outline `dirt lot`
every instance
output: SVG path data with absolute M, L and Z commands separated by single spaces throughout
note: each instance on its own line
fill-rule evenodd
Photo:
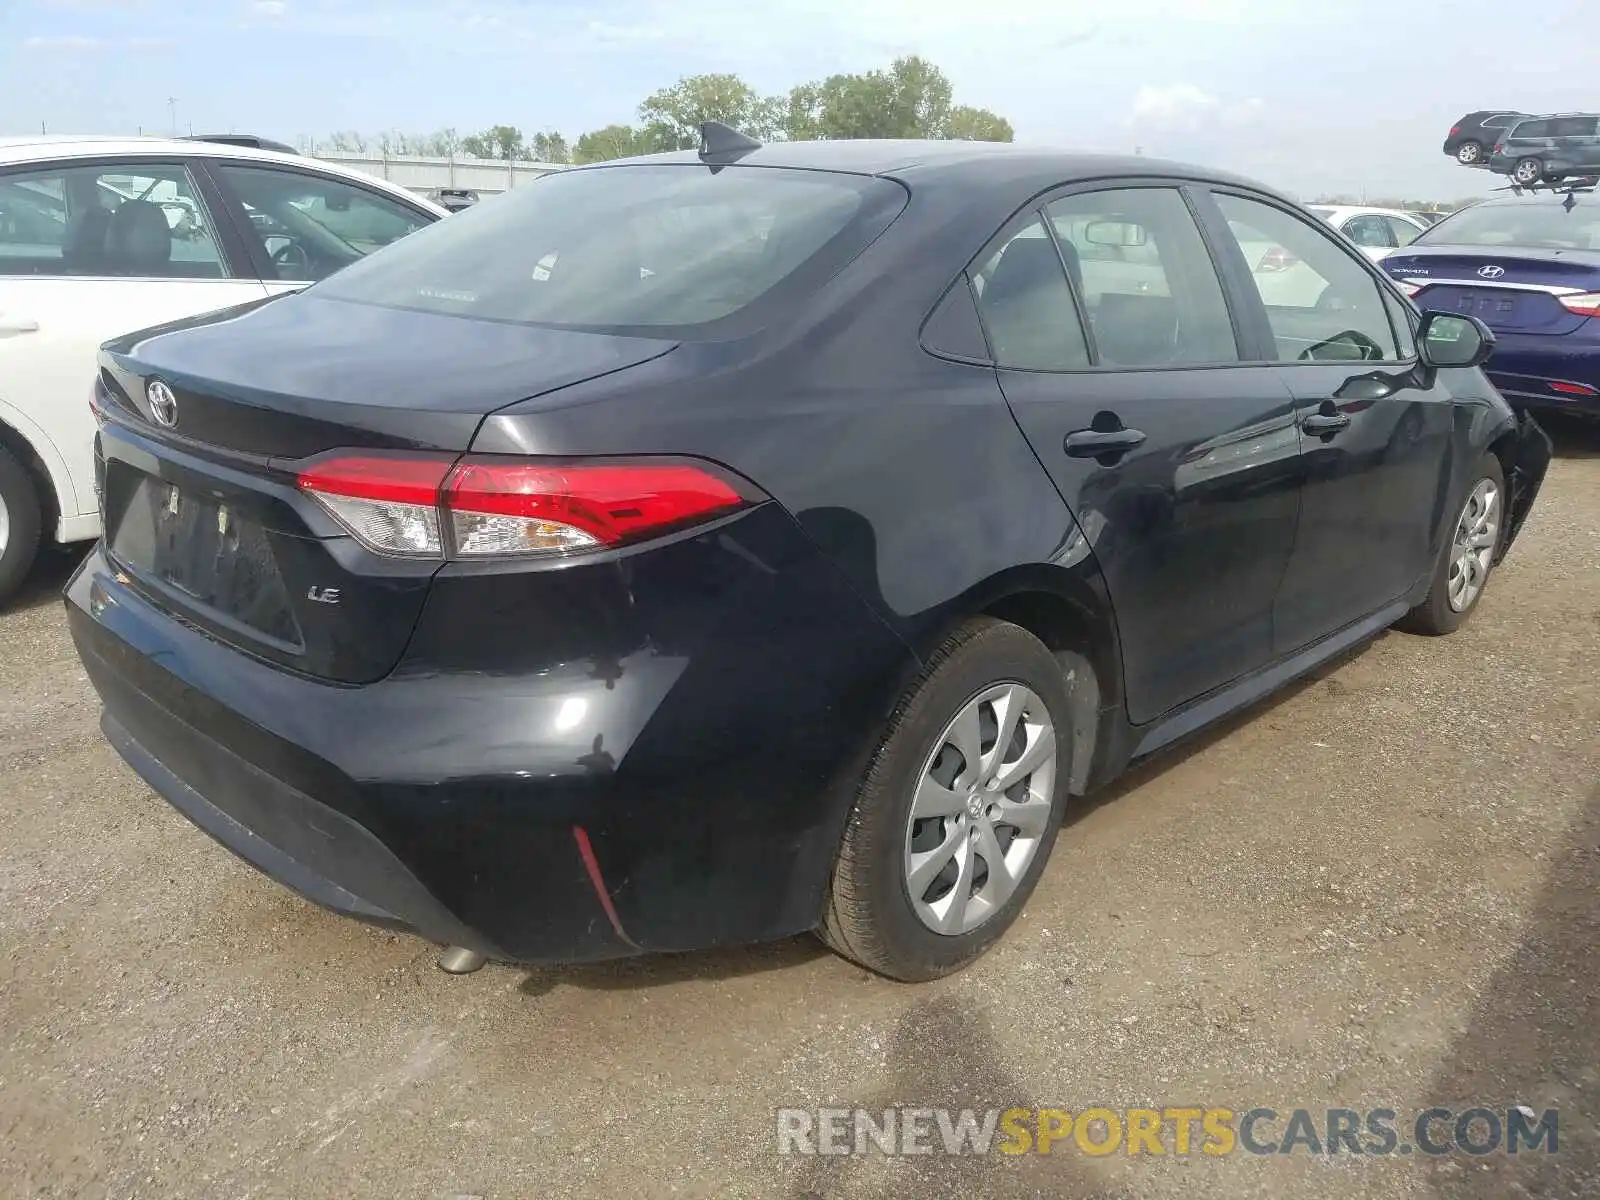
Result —
M 1470 626 L 1447 641 L 1391 635 L 1182 753 L 1143 770 L 1073 820 L 1025 917 L 994 953 L 960 977 L 918 988 L 880 982 L 804 940 L 745 951 L 566 970 L 491 968 L 459 980 L 435 970 L 432 947 L 325 915 L 243 866 L 156 799 L 99 739 L 96 702 L 71 650 L 55 595 L 71 564 L 47 564 L 30 599 L 0 617 L 0 1193 L 31 1196 L 291 1197 L 750 1196 L 1600 1196 L 1600 441 L 1568 433 L 1537 510 Z M 779 1158 L 772 1110 L 781 1105 L 1168 1106 L 1461 1108 L 1560 1105 L 1560 1153 L 1480 1158 L 1091 1158 L 1067 1146 L 1047 1158 Z

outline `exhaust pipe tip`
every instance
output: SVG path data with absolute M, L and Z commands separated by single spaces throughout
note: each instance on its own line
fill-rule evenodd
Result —
M 454 975 L 466 975 L 476 972 L 486 965 L 487 959 L 484 954 L 459 946 L 449 946 L 442 951 L 437 960 L 437 966 L 445 972 Z

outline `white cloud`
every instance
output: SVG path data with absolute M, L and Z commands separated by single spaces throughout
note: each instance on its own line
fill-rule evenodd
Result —
M 257 15 L 272 17 L 284 16 L 288 8 L 286 0 L 253 0 L 252 9 Z
M 1201 122 L 1221 105 L 1220 99 L 1191 84 L 1182 82 L 1164 86 L 1143 86 L 1137 93 L 1127 120 L 1129 124 L 1145 123 L 1164 126 L 1190 127 Z
M 24 45 L 29 48 L 50 49 L 65 49 L 82 50 L 100 48 L 105 44 L 101 38 L 75 35 L 60 35 L 56 36 L 33 36 L 25 39 Z

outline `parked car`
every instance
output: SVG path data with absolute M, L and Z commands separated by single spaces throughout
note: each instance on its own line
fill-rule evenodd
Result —
M 1473 205 L 1437 225 L 1406 249 L 1385 260 L 1383 266 L 1421 306 L 1480 317 L 1494 332 L 1498 342 L 1486 368 L 1493 384 L 1518 407 L 1563 411 L 1600 419 L 1600 197 L 1538 197 L 1502 197 Z
M 1556 183 L 1569 177 L 1600 173 L 1600 116 L 1589 114 L 1561 114 L 1521 121 L 1511 127 L 1493 149 L 1489 162 L 1492 171 L 1509 177 L 1518 186 L 1529 186 L 1543 182 Z
M 1308 210 L 1337 229 L 1352 241 L 1372 260 L 1378 261 L 1395 248 L 1407 245 L 1429 227 L 1426 221 L 1410 213 L 1397 210 L 1360 206 L 1310 205 Z
M 1477 368 L 1492 338 L 1472 316 L 1420 313 L 1347 241 L 1268 188 L 1192 167 L 961 142 L 732 142 L 707 135 L 705 149 L 566 171 L 443 222 L 296 295 L 118 338 L 103 349 L 96 393 L 108 530 L 66 588 L 69 623 L 115 747 L 157 792 L 235 852 L 330 909 L 450 943 L 445 962 L 577 960 L 761 941 L 815 929 L 838 952 L 895 979 L 930 979 L 964 966 L 1002 935 L 1039 879 L 1067 804 L 1155 752 L 1399 622 L 1443 634 L 1465 622 L 1535 499 L 1551 450 L 1534 420 L 1516 417 Z M 1312 304 L 1264 304 L 1238 234 L 1288 249 L 1322 284 Z
M 452 213 L 459 212 L 479 202 L 479 193 L 468 189 L 451 188 L 437 188 L 432 192 L 431 197 L 434 201 Z
M 94 424 L 83 400 L 102 341 L 130 330 L 296 289 L 443 215 L 443 209 L 380 180 L 291 154 L 192 139 L 0 138 L 0 604 L 21 583 L 41 541 L 73 542 L 94 539 L 100 528 L 92 452 Z
M 1466 115 L 1452 126 L 1443 144 L 1443 151 L 1463 165 L 1474 166 L 1485 165 L 1490 150 L 1508 127 L 1528 115 L 1511 110 L 1480 110 Z

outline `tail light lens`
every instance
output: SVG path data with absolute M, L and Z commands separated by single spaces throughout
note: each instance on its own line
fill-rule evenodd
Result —
M 1460 125 L 1453 125 L 1450 130 L 1450 136 L 1455 136 L 1459 134 L 1460 130 Z
M 526 555 L 566 555 L 613 548 L 720 517 L 765 498 L 750 486 L 707 463 L 677 459 L 599 460 L 559 462 L 490 456 L 457 457 L 335 453 L 298 473 L 297 484 L 367 548 L 384 555 L 471 559 Z
M 1560 303 L 1570 311 L 1576 314 L 1588 317 L 1595 317 L 1600 316 L 1600 293 L 1585 293 L 1564 296 L 1560 297 Z
M 1548 385 L 1551 390 L 1561 394 L 1584 397 L 1600 396 L 1600 389 L 1585 384 L 1565 381 L 1550 381 Z
M 1409 298 L 1413 298 L 1425 288 L 1428 284 L 1411 280 L 1398 279 L 1394 281 L 1398 288 Z
M 1273 246 L 1262 255 L 1255 268 L 1257 273 L 1271 273 L 1287 270 L 1296 265 L 1299 261 L 1296 257 L 1281 246 Z

